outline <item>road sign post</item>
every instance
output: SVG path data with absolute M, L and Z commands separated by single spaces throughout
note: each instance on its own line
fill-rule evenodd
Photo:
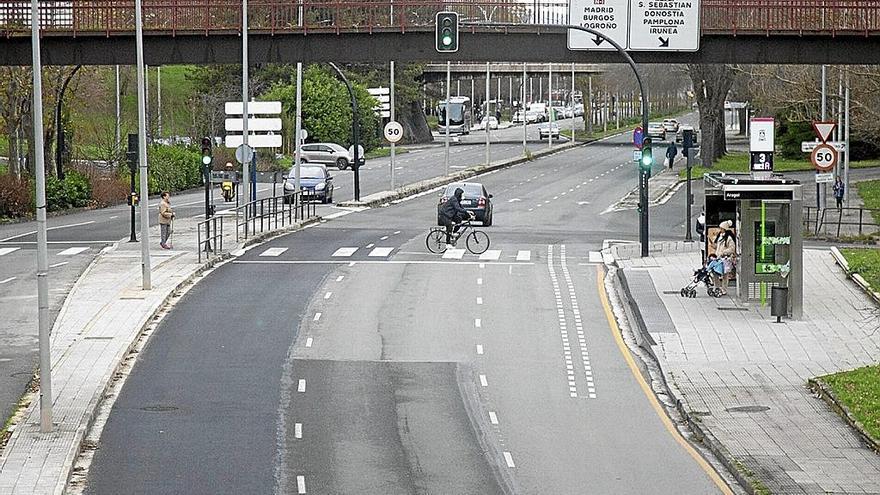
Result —
M 811 154 L 811 161 L 818 172 L 831 172 L 838 163 L 839 155 L 835 148 L 827 144 L 820 144 L 815 148 Z

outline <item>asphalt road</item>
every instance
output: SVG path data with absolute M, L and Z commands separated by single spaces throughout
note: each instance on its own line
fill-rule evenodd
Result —
M 89 474 L 87 494 L 257 493 L 539 493 L 692 494 L 719 493 L 714 472 L 698 462 L 699 455 L 685 449 L 652 405 L 641 378 L 628 364 L 598 289 L 603 272 L 594 255 L 604 239 L 637 239 L 636 212 L 601 213 L 636 184 L 637 174 L 625 137 L 599 145 L 580 148 L 483 176 L 481 180 L 496 197 L 495 225 L 486 229 L 493 243 L 482 259 L 469 254 L 440 256 L 427 253 L 423 238 L 435 219 L 436 192 L 383 208 L 348 214 L 274 240 L 213 271 L 178 303 L 141 353 L 110 414 Z M 654 210 L 654 238 L 671 238 L 681 212 L 671 202 Z M 260 256 L 271 247 L 287 249 L 274 256 Z

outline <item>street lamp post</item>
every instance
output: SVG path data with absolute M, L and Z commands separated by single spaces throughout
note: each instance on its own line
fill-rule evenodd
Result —
M 352 128 L 353 154 L 354 162 L 353 166 L 354 186 L 354 197 L 355 201 L 360 201 L 359 166 L 360 168 L 359 145 L 359 114 L 356 96 L 350 83 L 346 77 L 338 67 L 333 63 L 329 64 L 337 73 L 347 88 L 351 100 L 352 114 Z
M 136 47 L 137 57 L 138 143 L 139 179 L 141 197 L 140 206 L 141 244 L 142 266 L 142 290 L 151 290 L 151 270 L 149 241 L 148 170 L 146 142 L 146 82 L 143 47 L 142 8 L 142 0 L 135 0 Z

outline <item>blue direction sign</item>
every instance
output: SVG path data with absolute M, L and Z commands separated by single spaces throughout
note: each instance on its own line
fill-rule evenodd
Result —
M 633 132 L 633 145 L 638 149 L 643 149 L 644 133 L 644 129 L 640 126 L 636 126 Z

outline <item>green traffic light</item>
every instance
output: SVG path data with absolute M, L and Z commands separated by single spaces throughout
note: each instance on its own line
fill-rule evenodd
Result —
M 205 165 L 210 165 L 212 161 L 212 157 L 209 155 L 203 155 L 202 159 L 202 163 Z

